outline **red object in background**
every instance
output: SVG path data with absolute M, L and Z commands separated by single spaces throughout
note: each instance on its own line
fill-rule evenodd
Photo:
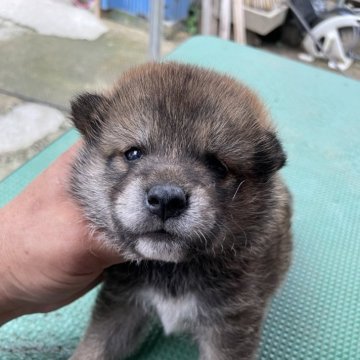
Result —
M 72 2 L 74 6 L 79 7 L 85 9 L 91 9 L 93 6 L 95 2 L 95 0 L 73 0 Z

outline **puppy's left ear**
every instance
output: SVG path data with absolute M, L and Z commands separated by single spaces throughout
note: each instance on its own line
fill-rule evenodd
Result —
M 85 93 L 78 96 L 71 102 L 71 117 L 72 121 L 76 127 L 81 133 L 84 137 L 87 142 L 91 143 L 97 140 L 104 124 L 108 107 L 108 100 L 105 96 L 96 94 Z
M 253 159 L 253 172 L 256 177 L 266 181 L 268 178 L 285 165 L 286 161 L 286 156 L 283 150 L 282 146 L 275 133 L 269 132 L 271 131 L 266 131 L 260 138 L 259 142 L 255 145 L 255 153 Z

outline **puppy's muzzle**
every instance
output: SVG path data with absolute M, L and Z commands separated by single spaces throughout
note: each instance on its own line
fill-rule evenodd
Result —
M 153 214 L 159 217 L 165 222 L 168 218 L 179 216 L 187 208 L 188 204 L 188 200 L 186 195 L 182 188 L 176 185 L 170 184 L 154 185 L 148 192 L 146 196 L 146 205 L 149 211 Z

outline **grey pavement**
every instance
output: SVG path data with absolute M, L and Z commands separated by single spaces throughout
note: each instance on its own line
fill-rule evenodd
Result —
M 98 39 L 93 41 L 69 39 L 42 35 L 7 21 L 0 21 L 0 118 L 16 106 L 24 102 L 32 102 L 46 104 L 61 110 L 67 115 L 70 101 L 75 95 L 84 91 L 98 91 L 114 83 L 123 71 L 137 64 L 145 62 L 147 58 L 148 35 L 145 28 L 134 28 L 131 24 L 123 25 L 115 21 L 104 20 L 109 31 Z M 0 180 L 29 159 L 70 127 L 69 121 L 65 121 L 62 125 L 28 147 L 9 152 L 0 152 Z M 179 41 L 164 41 L 162 48 L 164 55 L 174 49 Z

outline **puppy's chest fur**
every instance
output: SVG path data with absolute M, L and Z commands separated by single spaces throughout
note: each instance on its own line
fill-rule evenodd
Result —
M 188 293 L 180 297 L 165 296 L 154 289 L 148 289 L 141 292 L 141 296 L 145 306 L 150 306 L 157 314 L 163 326 L 164 331 L 166 335 L 176 332 L 190 330 L 196 322 L 199 310 L 198 311 L 199 302 L 195 294 Z

